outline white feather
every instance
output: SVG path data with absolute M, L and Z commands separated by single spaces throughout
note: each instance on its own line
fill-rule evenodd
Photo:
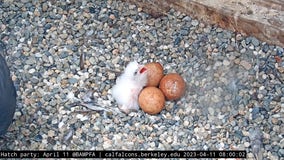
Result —
M 116 83 L 112 89 L 112 95 L 114 99 L 115 99 L 119 106 L 119 107 L 123 112 L 128 113 L 131 111 L 137 111 L 139 108 L 138 100 L 138 96 L 140 92 L 146 84 L 147 82 L 147 71 L 145 72 L 140 73 L 140 68 L 142 68 L 138 63 L 134 61 L 135 62 L 130 62 L 125 69 L 124 73 L 119 77 L 117 78 Z

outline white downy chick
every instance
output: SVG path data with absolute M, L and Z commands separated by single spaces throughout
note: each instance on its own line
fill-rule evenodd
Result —
M 147 83 L 147 69 L 143 66 L 139 65 L 135 60 L 134 62 L 130 62 L 125 69 L 124 73 L 119 77 L 118 77 L 116 81 L 116 85 L 112 88 L 112 95 L 118 104 L 119 108 L 124 112 L 128 114 L 129 112 L 133 111 L 137 111 L 139 108 L 138 100 L 138 96 L 140 92 Z

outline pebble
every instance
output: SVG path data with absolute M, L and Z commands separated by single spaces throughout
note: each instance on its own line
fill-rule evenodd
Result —
M 28 71 L 30 74 L 33 74 L 36 70 L 33 68 Z
M 54 137 L 55 136 L 55 132 L 53 130 L 49 130 L 48 133 L 48 137 Z
M 118 49 L 114 49 L 112 52 L 112 54 L 116 55 L 120 52 L 119 51 Z
M 249 142 L 246 142 L 245 141 L 244 146 L 248 148 L 250 145 L 250 143 Z
M 195 20 L 192 20 L 191 25 L 196 26 L 199 24 L 199 21 Z
M 15 135 L 5 146 L 18 150 L 54 149 L 59 150 L 105 150 L 114 150 L 129 149 L 133 150 L 162 149 L 175 150 L 224 149 L 229 150 L 233 147 L 237 149 L 245 149 L 250 157 L 262 149 L 263 159 L 280 159 L 283 155 L 283 142 L 281 121 L 284 89 L 282 71 L 283 51 L 282 47 L 270 45 L 253 37 L 248 37 L 204 23 L 171 9 L 166 15 L 156 18 L 143 12 L 142 8 L 120 1 L 95 1 L 91 3 L 85 0 L 79 2 L 71 1 L 56 1 L 39 3 L 31 0 L 25 0 L 17 5 L 10 5 L 10 1 L 4 1 L 0 8 L 0 17 L 4 20 L 0 27 L 0 36 L 3 43 L 8 43 L 7 47 L 9 51 L 7 61 L 17 91 L 18 99 L 15 119 L 10 128 L 10 132 Z M 164 65 L 165 73 L 176 72 L 182 75 L 187 84 L 186 92 L 183 98 L 177 101 L 168 101 L 165 108 L 160 114 L 154 115 L 145 114 L 142 110 L 127 115 L 120 112 L 111 95 L 111 89 L 117 77 L 127 64 L 135 59 L 142 64 L 157 61 Z M 92 111 L 88 108 L 79 104 L 79 100 L 90 91 L 88 102 L 97 107 L 103 107 L 108 111 Z M 81 68 L 80 56 L 84 52 L 84 62 Z M 254 132 L 257 127 L 260 131 Z
M 183 124 L 186 128 L 189 124 L 189 121 L 186 120 L 186 122 L 185 120 Z
M 224 60 L 223 63 L 224 66 L 226 66 L 230 65 L 230 61 L 226 60 Z
M 252 66 L 250 63 L 244 60 L 242 60 L 241 62 L 240 60 L 240 65 L 244 67 L 246 70 L 250 70 Z

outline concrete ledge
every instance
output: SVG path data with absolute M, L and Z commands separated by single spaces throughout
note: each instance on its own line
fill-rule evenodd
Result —
M 236 0 L 125 0 L 135 4 L 142 8 L 146 12 L 156 17 L 160 16 L 169 10 L 169 8 L 173 8 L 186 14 L 210 24 L 218 24 L 220 27 L 239 32 L 246 35 L 258 37 L 257 38 L 268 43 L 284 47 L 284 0 L 244 0 L 240 1 Z

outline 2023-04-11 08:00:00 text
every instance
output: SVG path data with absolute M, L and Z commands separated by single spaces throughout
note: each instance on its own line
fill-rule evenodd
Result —
M 158 150 L 152 151 L 124 151 L 120 150 L 114 151 L 67 151 L 62 150 L 58 151 L 0 151 L 0 158 L 246 158 L 247 154 L 245 150 L 239 151 L 156 151 Z

